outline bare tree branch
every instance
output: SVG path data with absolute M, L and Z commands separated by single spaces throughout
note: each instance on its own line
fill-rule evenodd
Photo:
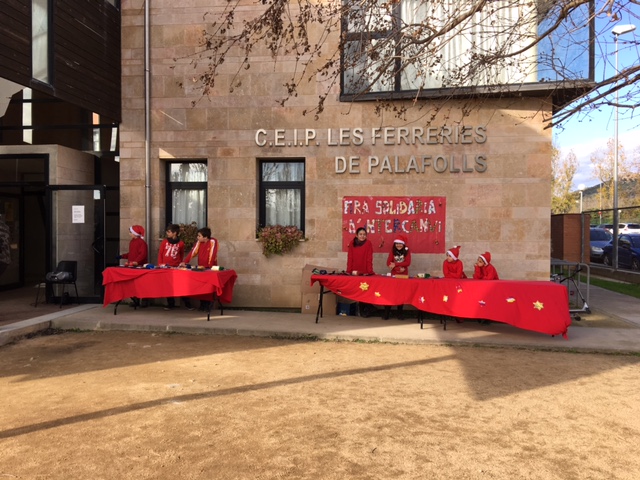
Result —
M 635 7 L 640 0 L 609 0 L 595 4 L 590 0 L 344 0 L 315 1 L 309 0 L 259 0 L 250 5 L 239 0 L 229 0 L 222 10 L 207 13 L 203 18 L 210 21 L 203 31 L 200 49 L 189 58 L 196 72 L 194 79 L 204 98 L 220 86 L 215 81 L 224 73 L 227 87 L 232 94 L 242 85 L 246 71 L 269 55 L 275 65 L 283 61 L 293 64 L 277 101 L 281 106 L 299 95 L 300 87 L 308 82 L 321 85 L 315 107 L 305 110 L 304 114 L 322 115 L 327 99 L 339 98 L 344 101 L 375 100 L 377 113 L 390 112 L 401 118 L 411 108 L 425 108 L 420 98 L 467 99 L 470 110 L 480 99 L 492 97 L 509 98 L 515 95 L 546 94 L 554 103 L 553 116 L 545 119 L 547 128 L 560 125 L 573 116 L 614 104 L 616 92 L 624 93 L 617 107 L 632 111 L 640 102 L 637 86 L 640 76 L 640 59 L 616 73 L 606 74 L 611 63 L 611 28 L 623 18 L 637 18 Z M 592 71 L 584 64 L 595 51 L 599 78 L 588 78 Z M 625 40 L 626 48 L 639 48 L 638 36 L 630 35 Z

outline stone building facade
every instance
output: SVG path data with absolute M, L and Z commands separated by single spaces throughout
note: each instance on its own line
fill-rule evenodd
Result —
M 441 240 L 444 249 L 459 245 L 468 276 L 479 253 L 490 251 L 501 278 L 539 280 L 549 279 L 550 237 L 551 131 L 544 129 L 543 118 L 552 109 L 549 97 L 521 96 L 477 102 L 463 120 L 458 113 L 470 105 L 468 100 L 449 101 L 429 124 L 425 120 L 435 100 L 422 100 L 425 110 L 410 109 L 406 119 L 376 114 L 374 102 L 341 103 L 337 86 L 318 120 L 302 112 L 315 106 L 323 84 L 307 84 L 295 99 L 283 107 L 276 102 L 283 96 L 283 84 L 288 81 L 295 63 L 282 59 L 276 62 L 267 55 L 252 60 L 252 68 L 242 73 L 242 85 L 230 93 L 228 86 L 237 67 L 230 61 L 210 95 L 203 98 L 194 77 L 204 66 L 194 67 L 188 57 L 198 50 L 206 12 L 219 13 L 227 2 L 210 2 L 157 0 L 151 3 L 149 34 L 149 144 L 145 140 L 145 85 L 143 0 L 122 3 L 122 121 L 120 131 L 120 217 L 121 231 L 150 217 L 148 239 L 153 260 L 167 219 L 166 162 L 180 160 L 207 162 L 207 224 L 220 243 L 219 264 L 238 272 L 233 305 L 241 307 L 299 308 L 301 272 L 305 264 L 324 265 L 339 270 L 346 267 L 346 254 L 343 250 L 342 201 L 345 196 L 436 196 L 446 198 L 446 227 Z M 278 161 L 297 158 L 304 162 L 304 229 L 306 240 L 290 254 L 265 258 L 256 239 L 259 210 L 259 161 L 267 159 Z M 412 272 L 440 273 L 445 253 L 414 254 Z M 373 264 L 377 273 L 386 273 L 386 254 L 376 253 Z M 254 7 L 240 3 L 238 17 Z M 128 236 L 121 234 L 121 245 L 124 249 Z M 148 186 L 145 176 L 148 151 Z

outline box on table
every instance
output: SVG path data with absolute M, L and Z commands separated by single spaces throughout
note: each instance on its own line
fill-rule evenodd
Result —
M 320 292 L 315 293 L 301 293 L 301 313 L 306 314 L 316 314 L 318 309 Z M 335 294 L 326 290 L 323 296 L 323 315 L 336 315 L 336 307 L 337 303 Z
M 311 278 L 313 269 L 321 270 L 325 270 L 329 272 L 337 271 L 337 269 L 332 267 L 320 266 L 307 264 L 303 268 L 302 272 L 301 285 L 301 293 L 320 293 L 320 286 L 317 282 L 311 287 Z

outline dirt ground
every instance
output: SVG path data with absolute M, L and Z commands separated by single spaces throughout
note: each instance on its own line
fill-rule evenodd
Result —
M 70 332 L 30 338 L 0 348 L 0 453 L 0 478 L 37 479 L 539 479 L 636 479 L 640 477 L 640 369 L 638 356 L 570 353 L 501 348 L 461 347 L 343 342 L 318 342 L 232 336 L 200 336 L 123 332 Z

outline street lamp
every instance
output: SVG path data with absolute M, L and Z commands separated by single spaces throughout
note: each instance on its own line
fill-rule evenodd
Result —
M 583 211 L 583 193 L 586 187 L 585 184 L 579 184 L 578 189 L 580 193 L 580 198 L 579 209 L 581 217 L 581 236 L 580 234 L 581 242 L 581 248 L 580 253 L 581 263 L 584 263 L 584 257 L 585 235 L 585 225 Z
M 614 269 L 618 269 L 618 245 L 619 223 L 618 200 L 618 162 L 619 158 L 618 131 L 618 114 L 619 92 L 616 88 L 615 101 L 614 134 L 614 163 L 613 182 L 614 186 L 613 197 L 613 249 L 612 254 L 613 258 L 612 265 Z M 615 67 L 616 77 L 619 73 L 618 66 L 618 36 L 632 32 L 637 28 L 632 24 L 626 25 L 618 25 L 611 30 L 614 37 L 615 49 Z
M 583 211 L 583 193 L 586 187 L 585 184 L 579 184 L 578 187 L 578 189 L 580 193 L 580 208 L 579 210 L 582 215 Z

